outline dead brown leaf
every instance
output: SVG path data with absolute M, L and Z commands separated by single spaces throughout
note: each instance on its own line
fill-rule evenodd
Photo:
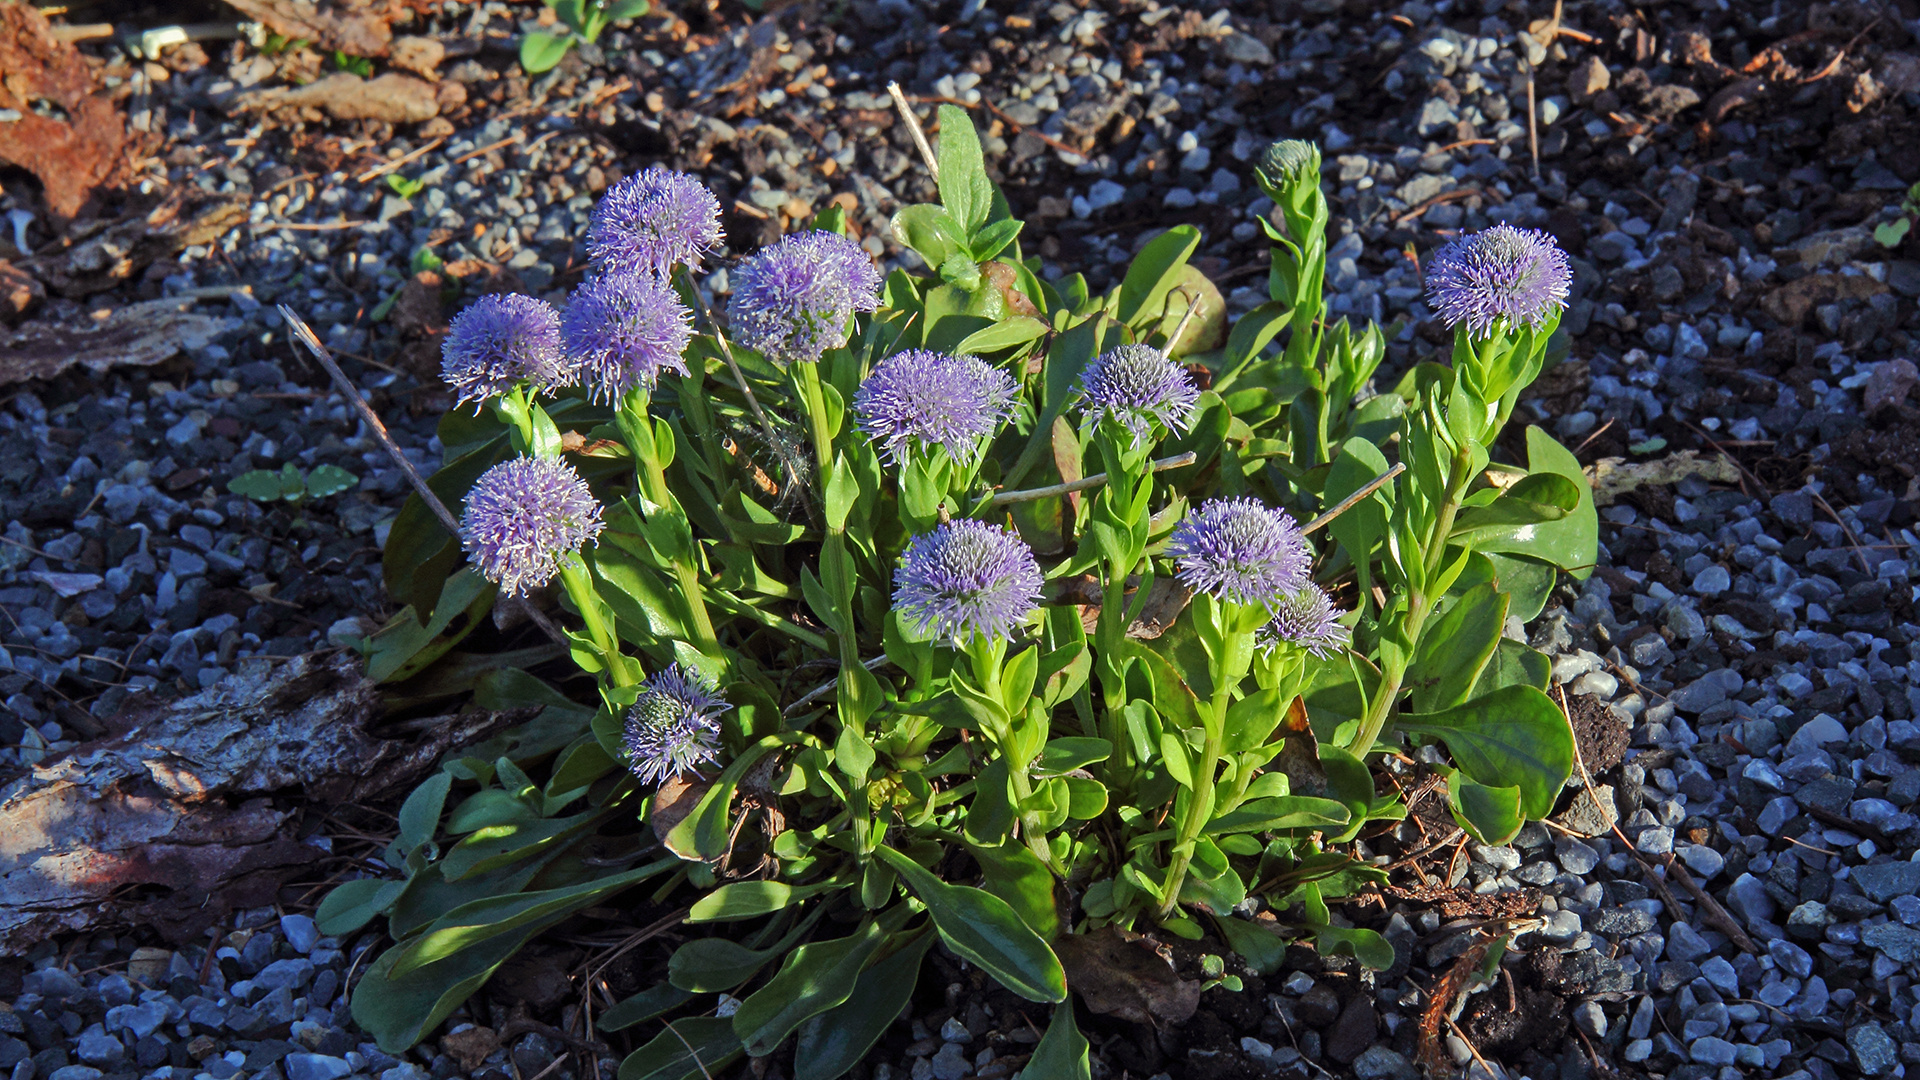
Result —
M 1718 124 L 1731 112 L 1758 99 L 1768 85 L 1765 80 L 1755 75 L 1734 80 L 1723 87 L 1709 100 L 1706 109 L 1708 123 Z
M 1173 969 L 1168 949 L 1143 936 L 1108 926 L 1087 934 L 1063 934 L 1053 942 L 1072 990 L 1077 991 L 1091 1011 L 1140 1024 L 1180 1024 L 1191 1018 L 1197 1009 L 1202 983 L 1180 978 Z
M 446 55 L 446 47 L 436 38 L 413 36 L 404 36 L 393 41 L 389 60 L 394 66 L 412 72 L 430 80 L 437 80 L 437 68 Z
M 38 280 L 29 274 L 8 262 L 0 261 L 0 323 L 15 324 L 33 309 L 45 297 L 45 290 Z
M 369 730 L 377 694 L 355 658 L 341 653 L 329 659 L 306 657 L 256 667 L 178 702 L 139 705 L 112 722 L 107 736 L 44 765 L 0 791 L 0 924 L 0 950 L 16 956 L 48 936 L 108 921 L 149 926 L 176 941 L 194 937 L 235 909 L 273 903 L 283 882 L 314 872 L 318 851 L 299 839 L 297 814 L 277 808 L 284 792 L 301 790 L 314 805 L 343 805 L 372 798 L 420 778 L 449 750 L 502 723 L 501 714 L 473 713 L 410 725 L 427 734 L 418 741 L 387 739 Z
M 1762 305 L 1768 314 L 1787 327 L 1798 327 L 1816 306 L 1842 299 L 1859 300 L 1888 291 L 1888 286 L 1869 277 L 1834 274 L 1812 274 L 1787 283 L 1771 291 L 1763 298 Z
M 471 1072 L 480 1068 L 486 1058 L 501 1046 L 501 1040 L 494 1030 L 487 1027 L 476 1026 L 441 1037 L 441 1049 L 454 1058 L 463 1072 Z
M 57 294 L 75 299 L 102 292 L 135 277 L 157 260 L 168 258 L 189 246 L 209 244 L 247 220 L 247 199 L 224 199 L 193 207 L 178 196 L 162 202 L 144 215 L 135 214 L 87 235 L 68 250 L 35 258 L 31 266 Z
M 0 331 L 0 385 L 52 377 L 77 364 L 99 374 L 115 366 L 148 366 L 169 359 L 185 348 L 201 348 L 225 327 L 223 320 L 193 312 L 193 299 L 171 299 L 130 304 L 99 319 L 76 324 L 39 321 L 25 323 L 11 331 Z
M 340 72 L 299 88 L 272 87 L 244 92 L 233 99 L 230 112 L 275 112 L 312 109 L 338 120 L 370 119 L 394 123 L 413 123 L 432 119 L 440 112 L 440 92 L 434 85 L 416 77 L 389 73 L 369 80 L 348 72 Z M 441 86 L 456 87 L 460 84 L 448 83 Z
M 0 4 L 0 107 L 18 111 L 19 119 L 0 125 L 0 160 L 24 168 L 40 179 L 48 208 L 61 219 L 72 219 L 98 186 L 106 184 L 126 166 L 127 131 L 124 118 L 107 93 L 96 91 L 93 73 L 74 46 L 56 39 L 45 16 L 28 3 Z M 66 121 L 41 114 L 31 108 L 35 101 L 52 101 L 66 112 Z
M 309 0 L 227 0 L 228 4 L 263 24 L 271 31 L 288 39 L 305 39 L 324 50 L 335 50 L 358 57 L 382 57 L 388 54 L 393 39 L 386 11 L 367 10 L 368 4 L 350 3 L 318 5 Z
M 696 776 L 689 779 L 676 774 L 659 786 L 655 793 L 649 820 L 657 838 L 665 845 L 672 830 L 692 812 L 710 787 L 710 782 Z M 684 858 L 695 859 L 698 855 L 675 852 Z

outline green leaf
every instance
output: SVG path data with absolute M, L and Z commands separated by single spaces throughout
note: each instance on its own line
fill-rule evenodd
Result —
M 1532 525 L 1518 525 L 1503 534 L 1475 537 L 1475 550 L 1524 555 L 1550 563 L 1582 580 L 1590 575 L 1597 555 L 1598 521 L 1591 490 L 1577 458 L 1538 427 L 1527 428 L 1530 469 L 1535 473 L 1551 472 L 1560 475 L 1575 487 L 1578 499 L 1576 507 L 1560 519 Z
M 1493 787 L 1481 784 L 1456 770 L 1448 780 L 1449 808 L 1458 823 L 1482 844 L 1501 845 L 1511 840 L 1525 823 L 1526 817 L 1522 812 L 1520 787 L 1514 786 Z
M 1333 799 L 1288 795 L 1251 800 L 1232 811 L 1214 818 L 1204 827 L 1208 835 L 1272 831 L 1302 828 L 1332 831 L 1338 831 L 1351 824 L 1352 814 L 1349 806 Z M 1329 748 L 1322 748 L 1322 755 L 1326 755 Z
M 974 355 L 994 352 L 1024 344 L 1044 336 L 1050 329 L 1047 324 L 1030 316 L 1018 315 L 1002 319 L 961 339 L 954 347 L 954 353 L 962 355 Z
M 1037 776 L 1058 776 L 1107 759 L 1112 755 L 1112 744 L 1104 738 L 1088 737 L 1064 737 L 1049 741 L 1043 749 L 1034 769 Z
M 252 470 L 233 477 L 227 484 L 227 491 L 257 501 L 274 501 L 283 497 L 282 477 L 279 473 L 266 470 Z
M 1050 940 L 1059 932 L 1059 919 L 1056 909 L 1052 874 L 1033 852 L 1017 841 L 1008 841 L 995 848 L 969 843 L 968 849 L 982 869 L 985 889 L 1006 902 L 1024 922 L 1045 940 Z
M 860 494 L 860 485 L 845 454 L 835 456 L 831 473 L 827 479 L 825 494 L 826 518 L 829 528 L 836 530 L 844 529 L 847 518 Z
M 1497 587 L 1510 595 L 1509 617 L 1518 617 L 1525 623 L 1530 623 L 1541 614 L 1557 580 L 1558 569 L 1553 565 L 1524 556 L 1495 552 L 1483 552 L 1484 557 L 1493 565 Z
M 942 203 L 972 237 L 989 218 L 993 201 L 992 185 L 986 174 L 980 142 L 968 113 L 960 107 L 942 104 L 938 110 L 939 130 L 937 156 L 939 175 L 938 186 Z
M 605 17 L 610 21 L 616 22 L 639 17 L 650 10 L 649 0 L 610 0 L 605 9 Z
M 1346 928 L 1330 925 L 1315 926 L 1317 949 L 1328 956 L 1343 953 L 1352 955 L 1369 968 L 1380 970 L 1391 968 L 1394 962 L 1394 949 L 1379 932 L 1363 928 Z
M 345 882 L 331 890 L 322 901 L 314 916 L 321 933 L 330 936 L 351 934 L 379 915 L 384 914 L 404 889 L 406 881 L 389 879 L 365 878 Z
M 848 937 L 807 943 L 791 951 L 779 972 L 767 984 L 746 998 L 733 1017 L 734 1030 L 750 1057 L 770 1055 L 803 1021 L 847 1001 L 870 957 L 888 937 L 877 921 L 870 920 Z
M 513 933 L 528 925 L 544 925 L 595 903 L 602 898 L 679 866 L 678 860 L 668 858 L 618 874 L 601 877 L 566 887 L 492 897 L 463 904 L 437 919 L 427 931 L 397 947 L 382 959 L 393 958 L 388 968 L 391 978 L 399 979 L 490 940 Z
M 1400 730 L 1435 737 L 1445 742 L 1458 768 L 1479 783 L 1492 787 L 1518 786 L 1522 794 L 1521 809 L 1530 820 L 1547 816 L 1573 768 L 1574 737 L 1567 717 L 1546 693 L 1533 686 L 1510 686 L 1441 712 L 1401 714 L 1396 725 Z
M 762 757 L 790 739 L 793 733 L 767 737 L 750 746 L 733 760 L 710 785 L 693 810 L 667 834 L 665 846 L 688 861 L 712 860 L 726 853 L 730 831 L 730 809 L 734 793 L 741 780 Z
M 996 257 L 1020 234 L 1024 222 L 1009 218 L 993 222 L 978 231 L 974 237 L 970 253 L 975 262 L 984 263 Z
M 398 815 L 396 839 L 390 847 L 390 863 L 396 865 L 404 864 L 406 855 L 432 840 L 435 834 L 453 778 L 449 773 L 442 771 L 422 782 L 405 800 Z
M 1407 707 L 1416 712 L 1432 712 L 1452 707 L 1466 700 L 1502 638 L 1508 609 L 1508 595 L 1496 591 L 1491 584 L 1483 584 L 1468 591 L 1422 631 L 1414 660 L 1404 680 L 1411 693 Z
M 1244 368 L 1248 366 L 1277 335 L 1290 324 L 1293 313 L 1292 307 L 1276 301 L 1269 301 L 1240 316 L 1230 331 L 1221 363 L 1227 376 L 1214 384 L 1215 391 L 1223 391 Z
M 1911 219 L 1902 217 L 1890 222 L 1884 222 L 1876 225 L 1873 231 L 1874 239 L 1883 246 L 1889 248 L 1898 247 L 1911 229 Z
M 349 490 L 359 484 L 359 478 L 345 469 L 329 464 L 324 464 L 314 468 L 308 475 L 305 482 L 307 495 L 312 498 L 323 498 Z
M 1179 272 L 1201 240 L 1200 230 L 1188 225 L 1178 225 L 1148 243 L 1132 261 L 1120 287 L 1117 317 L 1121 323 L 1136 329 L 1156 323 L 1165 305 L 1166 294 L 1178 280 Z
M 936 936 L 924 927 L 903 946 L 860 973 L 852 994 L 839 1006 L 809 1019 L 798 1029 L 794 1059 L 794 1080 L 837 1080 L 864 1057 L 908 1004 L 917 984 L 924 956 Z
M 1161 761 L 1169 775 L 1181 786 L 1192 790 L 1195 786 L 1194 767 L 1185 744 L 1179 735 L 1173 731 L 1163 731 L 1160 737 Z
M 519 927 L 515 931 L 489 937 L 442 960 L 400 976 L 392 975 L 393 964 L 402 956 L 403 948 L 391 948 L 376 959 L 354 988 L 350 1001 L 353 1018 L 389 1054 L 399 1054 L 415 1044 L 484 984 L 496 968 L 534 936 L 564 918 L 564 914 Z
M 1479 697 L 1506 687 L 1524 685 L 1546 690 L 1550 679 L 1551 661 L 1546 655 L 1519 642 L 1503 637 L 1498 643 L 1491 660 L 1482 671 L 1470 697 Z
M 596 1025 L 603 1032 L 615 1032 L 658 1017 L 683 1005 L 695 996 L 691 993 L 667 983 L 661 983 L 621 1001 L 597 1018 Z
M 1283 965 L 1288 941 L 1273 930 L 1248 920 L 1221 915 L 1214 920 L 1227 944 L 1258 974 L 1264 977 L 1277 973 Z
M 936 268 L 963 250 L 963 229 L 946 208 L 931 204 L 916 204 L 902 209 L 893 216 L 890 227 L 895 240 L 917 253 L 932 268 Z
M 1021 1074 L 1022 1080 L 1090 1080 L 1089 1042 L 1079 1030 L 1074 1019 L 1071 1000 L 1064 1000 L 1055 1007 L 1047 1030 Z
M 742 1050 L 731 1019 L 714 1017 L 692 1017 L 668 1021 L 668 1029 L 626 1057 L 618 1070 L 617 1080 L 715 1080 Z
M 978 888 L 946 884 L 904 854 L 882 845 L 873 853 L 897 872 L 926 907 L 941 935 L 951 949 L 983 969 L 1013 993 L 1036 1002 L 1059 1002 L 1066 997 L 1065 975 L 1057 957 L 1003 900 Z
M 756 880 L 730 883 L 719 887 L 697 901 L 689 911 L 686 921 L 690 923 L 745 920 L 780 910 L 792 904 L 822 893 L 846 887 L 846 880 L 837 879 L 797 886 L 777 881 Z
M 557 66 L 574 43 L 573 35 L 557 36 L 541 32 L 526 34 L 522 39 L 519 51 L 520 62 L 524 70 L 531 74 L 541 74 Z
M 1268 688 L 1249 695 L 1230 705 L 1226 719 L 1224 752 L 1239 753 L 1264 745 L 1282 720 L 1290 701 L 1281 702 L 1278 689 Z

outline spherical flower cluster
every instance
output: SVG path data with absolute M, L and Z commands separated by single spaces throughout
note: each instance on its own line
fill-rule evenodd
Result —
M 912 446 L 943 446 L 957 462 L 971 459 L 979 447 L 1010 416 L 1017 385 L 1010 376 L 976 356 L 958 356 L 918 349 L 902 351 L 882 361 L 856 392 L 853 404 L 860 428 L 895 465 L 903 461 Z
M 1092 420 L 1112 419 L 1131 433 L 1135 447 L 1152 438 L 1154 421 L 1174 430 L 1186 431 L 1200 393 L 1187 371 L 1159 350 L 1145 345 L 1121 345 L 1092 359 L 1082 373 L 1078 390 L 1082 412 Z
M 733 275 L 733 292 L 728 305 L 729 321 L 740 342 L 779 361 L 816 361 L 827 350 L 847 344 L 849 319 L 855 311 L 873 311 L 878 307 L 881 276 L 866 251 L 850 240 L 833 232 L 815 231 L 788 236 L 740 265 Z
M 1272 143 L 1264 153 L 1257 169 L 1258 174 L 1269 186 L 1277 188 L 1310 176 L 1317 184 L 1321 162 L 1321 153 L 1315 144 L 1302 140 L 1288 139 Z
M 1317 585 L 1311 583 L 1275 606 L 1272 619 L 1261 629 L 1261 641 L 1269 646 L 1281 643 L 1290 643 L 1317 657 L 1329 657 L 1343 652 L 1351 641 L 1351 631 L 1337 620 L 1345 613 L 1335 607 L 1330 596 Z
M 563 459 L 522 457 L 494 466 L 480 477 L 467 497 L 462 524 L 462 539 L 471 559 L 487 579 L 498 584 L 505 596 L 521 595 L 550 581 L 559 571 L 562 561 L 596 537 L 602 529 L 601 508 L 583 479 Z
M 682 355 L 692 338 L 691 313 L 665 281 L 645 273 L 617 272 L 592 278 L 573 291 L 561 327 L 566 351 L 579 366 L 578 376 L 597 400 L 616 400 L 633 386 L 654 387 L 663 368 L 687 375 Z
M 491 294 L 482 296 L 453 317 L 442 343 L 442 375 L 462 403 L 482 401 L 508 391 L 523 380 L 538 389 L 571 385 L 575 377 L 562 350 L 559 314 L 551 305 L 534 297 L 518 294 Z
M 1043 577 L 1030 548 L 1013 531 L 977 520 L 961 519 L 944 523 L 910 541 L 894 577 L 894 607 L 922 632 L 957 643 L 975 635 L 990 640 L 1007 640 L 1038 604 Z
M 717 757 L 720 718 L 732 706 L 695 672 L 676 662 L 642 682 L 641 694 L 627 712 L 622 739 L 629 769 L 642 783 L 656 785 L 673 776 L 689 772 Z
M 665 277 L 676 264 L 697 265 L 703 253 L 720 245 L 719 201 L 704 185 L 688 174 L 656 167 L 624 178 L 606 192 L 592 214 L 587 241 L 588 252 L 597 270 L 603 273 L 648 273 Z
M 1568 258 L 1548 233 L 1500 224 L 1452 242 L 1434 256 L 1427 274 L 1427 295 L 1438 315 L 1450 328 L 1464 323 L 1473 337 L 1486 338 L 1500 326 L 1541 328 L 1566 302 L 1573 278 Z
M 1311 556 L 1303 533 L 1291 516 L 1250 498 L 1209 500 L 1176 528 L 1165 551 L 1173 558 L 1180 580 L 1193 590 L 1206 592 L 1221 600 L 1241 605 L 1263 605 L 1272 610 L 1309 584 Z

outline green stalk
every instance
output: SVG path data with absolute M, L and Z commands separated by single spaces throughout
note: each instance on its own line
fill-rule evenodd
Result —
M 1429 597 L 1424 587 L 1409 590 L 1406 620 L 1406 648 L 1383 669 L 1381 686 L 1346 749 L 1362 760 L 1379 738 L 1392 713 L 1406 674 L 1406 668 L 1417 651 L 1422 630 L 1437 597 Z M 1453 455 L 1447 489 L 1425 548 L 1425 581 L 1433 581 L 1442 568 L 1447 540 L 1469 483 L 1472 461 L 1470 451 L 1464 445 Z
M 826 423 L 824 396 L 821 386 L 817 362 L 796 361 L 788 369 L 802 400 L 802 407 L 807 416 L 811 439 L 815 452 L 818 481 L 823 490 L 832 469 L 832 438 Z
M 1224 686 L 1216 690 L 1204 719 L 1206 728 L 1201 759 L 1193 777 L 1195 784 L 1175 840 L 1159 917 L 1164 921 L 1178 908 L 1180 890 L 1183 885 L 1200 832 L 1213 809 L 1213 787 L 1224 740 L 1225 716 L 1230 703 L 1231 690 Z
M 636 477 L 640 493 L 650 503 L 677 515 L 683 513 L 670 489 L 648 419 L 645 388 L 635 387 L 616 411 L 616 422 L 636 458 Z M 675 578 L 688 609 L 695 646 L 708 655 L 719 655 L 717 637 L 705 600 L 692 552 L 676 552 L 671 560 Z
M 612 629 L 602 618 L 597 597 L 588 578 L 584 565 L 576 556 L 562 563 L 559 573 L 563 586 L 581 615 L 589 638 L 601 655 L 604 665 L 616 688 L 632 685 L 637 681 Z

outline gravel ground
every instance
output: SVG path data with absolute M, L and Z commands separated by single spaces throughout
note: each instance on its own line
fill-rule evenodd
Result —
M 581 227 L 597 190 L 654 160 L 699 172 L 722 197 L 731 250 L 748 251 L 833 201 L 845 205 L 870 250 L 892 263 L 883 223 L 896 207 L 933 194 L 883 88 L 978 106 L 990 160 L 1049 264 L 1109 284 L 1153 228 L 1191 221 L 1208 236 L 1197 261 L 1240 311 L 1262 299 L 1265 263 L 1248 163 L 1272 137 L 1317 138 L 1335 210 L 1331 292 L 1336 313 L 1405 321 L 1387 363 L 1397 371 L 1445 346 L 1419 301 L 1417 260 L 1453 231 L 1504 219 L 1551 230 L 1577 258 L 1572 355 L 1524 406 L 1588 460 L 1724 448 L 1739 476 L 1639 488 L 1603 510 L 1601 566 L 1522 633 L 1553 656 L 1595 784 L 1503 849 L 1459 844 L 1443 812 L 1425 812 L 1369 849 L 1394 870 L 1395 889 L 1343 915 L 1387 933 L 1402 961 L 1376 974 L 1296 948 L 1284 973 L 1207 993 L 1193 1022 L 1164 1032 L 1083 1015 L 1101 1077 L 1413 1077 L 1426 992 L 1494 917 L 1527 920 L 1497 979 L 1441 1030 L 1442 1055 L 1475 1074 L 1571 1080 L 1613 1072 L 1675 1078 L 1902 1076 L 1920 1061 L 1920 861 L 1920 677 L 1913 577 L 1920 428 L 1909 361 L 1920 266 L 1870 238 L 1920 170 L 1920 72 L 1904 7 L 1568 3 L 1565 36 L 1543 47 L 1546 6 L 1324 0 L 1188 8 L 1145 3 L 858 3 L 746 23 L 732 5 L 644 20 L 537 80 L 513 67 L 512 38 L 537 7 L 450 3 L 420 32 L 462 43 L 440 69 L 466 101 L 421 126 L 263 121 L 223 110 L 240 91 L 277 82 L 307 60 L 177 48 L 134 101 L 134 124 L 166 139 L 151 182 L 249 202 L 251 225 L 156 265 L 114 293 L 49 304 L 51 316 L 244 281 L 252 292 L 201 304 L 231 322 L 216 344 L 159 367 L 28 385 L 0 411 L 1 774 L 94 736 L 130 692 L 182 693 L 256 657 L 305 653 L 388 613 L 377 551 L 405 484 L 317 371 L 292 353 L 267 304 L 289 302 L 325 333 L 419 463 L 436 461 L 431 303 L 370 319 L 430 246 L 467 291 L 511 285 L 557 294 L 579 276 Z M 0 975 L 0 1061 L 15 1080 L 145 1076 L 329 1080 L 343 1076 L 532 1078 L 579 1029 L 578 994 L 535 992 L 589 954 L 554 941 L 402 1063 L 376 1053 L 348 1025 L 339 988 L 370 941 L 318 942 L 301 915 L 244 914 L 209 965 L 201 943 L 159 952 L 136 932 L 50 944 Z M 1010 1076 L 1046 1019 L 937 955 L 937 970 L 865 1069 L 867 1080 Z M 308 507 L 260 506 L 224 492 L 234 473 L 289 463 L 347 467 L 361 486 Z M 1644 869 L 1630 847 L 1653 861 L 1672 853 L 1731 919 Z M 426 186 L 409 200 L 365 172 L 391 162 Z M 662 956 L 637 949 L 613 989 L 638 989 Z M 1532 62 L 1541 171 L 1531 166 L 1526 60 Z M 549 1076 L 591 1075 L 579 1054 Z M 10 180 L 0 210 L 28 205 Z

